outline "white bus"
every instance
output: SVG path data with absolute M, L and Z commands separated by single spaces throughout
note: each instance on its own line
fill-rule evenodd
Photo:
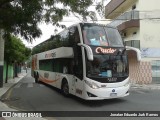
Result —
M 61 89 L 64 95 L 68 96 L 70 94 L 74 95 L 86 100 L 94 100 L 109 99 L 123 97 L 130 95 L 128 91 L 130 87 L 129 74 L 129 69 L 128 60 L 126 52 L 126 48 L 117 29 L 112 27 L 97 24 L 93 23 L 79 23 L 68 28 L 63 31 L 57 35 L 53 36 L 49 39 L 42 43 L 34 47 L 32 53 L 32 75 L 37 83 L 40 81 L 55 87 Z

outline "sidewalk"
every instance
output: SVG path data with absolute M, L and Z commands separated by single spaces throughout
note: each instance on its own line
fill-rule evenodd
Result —
M 137 84 L 133 84 L 132 82 L 131 87 L 131 89 L 141 89 L 154 90 L 160 90 L 160 84 L 141 84 L 143 85 Z
M 9 79 L 8 82 L 9 83 L 4 83 L 3 86 L 3 88 L 0 88 L 0 99 L 2 95 L 6 92 L 7 92 L 7 89 L 8 91 L 10 87 L 11 87 L 18 82 L 27 75 L 26 71 L 25 70 L 21 70 L 23 71 L 19 74 L 17 75 L 19 76 L 13 79 Z M 0 117 L 0 120 L 2 119 L 3 120 L 47 120 L 43 118 L 17 118 L 19 117 L 11 118 L 7 117 L 3 118 Z M 17 111 L 17 110 L 10 108 L 5 104 L 4 103 L 0 101 L 0 111 Z M 30 70 L 27 71 L 30 72 Z
M 13 78 L 15 79 L 10 79 L 9 78 L 8 83 L 4 83 L 3 86 L 3 88 L 0 88 L 0 96 L 1 96 L 12 86 L 16 83 L 20 81 L 21 79 L 27 75 L 26 71 L 25 70 L 21 70 L 23 71 L 19 74 L 18 73 L 18 77 Z

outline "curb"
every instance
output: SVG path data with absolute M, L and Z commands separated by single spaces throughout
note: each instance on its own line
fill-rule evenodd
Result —
M 156 90 L 160 90 L 160 84 L 145 84 L 141 85 L 137 84 L 132 84 L 131 87 L 131 89 L 143 89 Z
M 15 85 L 21 80 L 25 77 L 26 77 L 28 73 L 24 74 L 25 73 L 19 73 L 21 74 L 17 76 L 19 77 L 15 77 L 14 79 L 10 79 L 9 78 L 8 83 L 4 83 L 3 87 L 1 88 L 0 89 L 0 99 L 3 94 L 4 94 L 11 88 Z M 15 83 L 15 81 L 16 81 L 16 82 Z

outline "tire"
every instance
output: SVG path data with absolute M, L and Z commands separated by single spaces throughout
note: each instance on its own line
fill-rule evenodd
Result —
M 62 82 L 62 86 L 61 89 L 64 96 L 68 97 L 69 95 L 69 86 L 67 81 L 66 80 Z
M 39 83 L 39 75 L 37 71 L 37 75 L 35 71 L 35 73 L 35 83 Z

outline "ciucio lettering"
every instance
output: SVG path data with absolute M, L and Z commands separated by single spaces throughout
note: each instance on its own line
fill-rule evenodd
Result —
M 97 47 L 95 51 L 97 53 L 105 53 L 103 54 L 108 53 L 113 53 L 117 50 L 116 49 L 108 48 Z
M 55 53 L 51 53 L 45 54 L 45 58 L 51 58 L 56 57 L 56 53 L 54 52 Z

